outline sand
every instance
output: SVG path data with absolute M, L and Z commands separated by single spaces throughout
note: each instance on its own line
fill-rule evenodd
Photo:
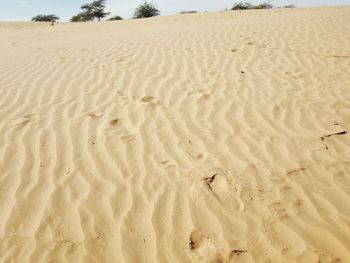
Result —
M 132 263 L 147 262 L 350 262 L 350 126 L 350 7 L 323 8 L 270 10 L 179 15 L 141 20 L 50 25 L 45 23 L 0 23 L 0 262 L 123 262 Z

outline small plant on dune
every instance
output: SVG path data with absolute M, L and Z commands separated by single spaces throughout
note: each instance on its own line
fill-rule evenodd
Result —
M 37 22 L 55 22 L 60 19 L 59 18 L 59 17 L 55 15 L 38 15 L 34 17 L 33 16 L 32 21 Z
M 110 21 L 121 20 L 122 20 L 124 19 L 120 16 L 116 15 L 117 16 L 113 16 L 106 20 Z
M 192 10 L 188 11 L 181 11 L 180 14 L 189 14 L 198 13 L 198 11 Z
M 161 15 L 160 14 L 160 12 L 153 3 L 145 2 L 144 3 L 138 6 L 135 11 L 134 16 L 133 18 L 136 19 L 143 18 L 147 18 L 157 16 Z

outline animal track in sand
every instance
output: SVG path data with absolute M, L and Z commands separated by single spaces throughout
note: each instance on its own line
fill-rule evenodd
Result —
M 298 173 L 299 171 L 303 171 L 307 169 L 303 167 L 298 169 L 297 169 L 287 172 L 287 175 L 294 174 L 294 173 Z
M 116 60 L 114 61 L 117 63 L 126 61 L 128 57 L 130 57 L 130 55 L 128 56 L 123 56 Z
M 124 121 L 121 119 L 114 119 L 110 121 L 110 124 L 113 126 L 119 127 L 123 125 Z
M 142 98 L 141 101 L 146 102 L 155 102 L 156 100 L 156 98 L 151 96 L 146 96 Z
M 161 165 L 165 168 L 166 168 L 173 166 L 177 166 L 176 165 L 174 162 L 170 161 L 165 161 L 161 162 Z
M 337 58 L 350 58 L 350 56 L 348 56 L 344 55 L 346 56 L 336 55 L 332 57 Z
M 249 252 L 247 250 L 239 249 L 235 249 L 231 251 L 233 252 L 232 253 L 238 256 L 244 253 L 245 253 Z
M 200 153 L 195 157 L 198 159 L 203 159 L 204 158 L 204 154 Z
M 24 126 L 33 120 L 35 115 L 33 114 L 28 114 L 24 116 L 13 121 L 12 124 L 15 126 L 22 126 L 22 127 Z
M 103 116 L 103 114 L 99 111 L 94 111 L 88 114 L 88 115 L 93 118 L 99 118 Z
M 124 135 L 120 138 L 126 143 L 128 143 L 132 141 L 136 138 L 136 134 L 127 134 L 125 135 Z

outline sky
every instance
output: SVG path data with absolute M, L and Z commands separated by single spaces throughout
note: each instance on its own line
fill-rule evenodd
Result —
M 67 21 L 74 15 L 80 12 L 80 6 L 85 3 L 93 1 L 91 0 L 0 0 L 0 21 L 27 21 L 37 14 L 55 14 L 59 16 L 62 21 Z M 238 2 L 241 0 L 153 0 L 152 2 L 156 5 L 161 12 L 162 15 L 168 15 L 175 14 L 181 11 L 187 10 L 208 11 L 219 11 L 232 6 L 234 2 Z M 126 19 L 131 18 L 136 6 L 143 2 L 143 0 L 107 0 L 107 11 L 111 12 L 112 15 L 119 15 Z M 272 0 L 269 2 L 276 6 L 290 4 L 295 4 L 299 7 L 333 5 L 350 5 L 350 0 Z M 258 3 L 265 2 L 264 0 L 251 0 L 252 3 Z

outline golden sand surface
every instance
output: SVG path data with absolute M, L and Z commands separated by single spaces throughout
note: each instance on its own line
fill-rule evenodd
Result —
M 94 23 L 62 23 L 52 26 L 48 23 L 0 23 L 0 262 L 144 263 L 167 262 L 255 262 L 350 262 L 350 130 L 350 6 L 340 7 L 235 11 L 168 16 L 148 19 Z

